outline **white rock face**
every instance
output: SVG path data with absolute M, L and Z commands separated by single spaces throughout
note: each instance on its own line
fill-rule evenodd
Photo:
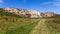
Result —
M 17 15 L 29 17 L 28 16 L 32 18 L 34 17 L 34 18 L 40 17 L 41 15 L 40 15 L 40 12 L 37 12 L 36 10 L 23 10 L 23 9 L 22 10 L 17 10 L 16 8 L 5 8 L 5 10 L 7 10 L 9 12 L 17 14 Z M 30 16 L 29 15 L 30 15 Z
M 43 17 L 50 17 L 54 16 L 54 13 L 52 12 L 42 12 L 41 15 Z
M 37 11 L 33 10 L 30 11 L 31 17 L 31 18 L 34 17 L 38 17 L 37 14 L 38 14 Z
M 17 12 L 17 9 L 13 8 L 5 8 L 5 10 L 7 10 L 9 12 Z
M 13 13 L 19 15 L 19 16 L 23 16 L 33 18 L 45 17 L 50 17 L 54 15 L 54 13 L 50 12 L 42 12 L 42 13 L 35 10 L 26 10 L 22 9 L 10 8 L 5 8 L 3 9 L 8 11 L 7 12 Z

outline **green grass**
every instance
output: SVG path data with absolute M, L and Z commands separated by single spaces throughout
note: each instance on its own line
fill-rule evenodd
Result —
M 10 20 L 7 20 L 7 21 L 3 19 L 4 20 L 0 20 L 0 24 L 1 32 L 5 34 L 28 34 L 31 30 L 37 23 L 39 20 L 37 18 L 36 20 L 34 19 L 23 18 L 19 18 L 19 19 L 16 20 L 18 21 L 13 22 L 11 18 L 11 22 Z
M 0 34 L 29 34 L 30 32 L 33 28 L 40 20 L 41 19 L 46 19 L 46 23 L 45 21 L 48 31 L 49 29 L 50 34 L 60 34 L 60 15 L 59 17 L 55 17 L 53 18 L 54 17 L 50 18 L 41 18 L 37 19 L 33 18 L 24 18 L 20 16 L 7 12 L 4 11 L 6 10 L 1 10 L 0 8 Z
M 12 13 L 6 12 L 5 10 L 1 9 L 0 10 L 0 16 L 9 16 L 18 17 L 22 18 L 22 17 Z
M 46 24 L 50 32 L 50 34 L 60 34 L 60 18 L 49 18 L 51 19 L 47 19 Z
M 38 21 L 39 23 L 39 19 L 36 19 L 32 18 L 34 19 L 30 18 L 23 18 L 20 16 L 7 12 L 3 11 L 5 10 L 0 10 L 0 34 L 29 34 L 29 33 L 32 29 L 37 23 Z

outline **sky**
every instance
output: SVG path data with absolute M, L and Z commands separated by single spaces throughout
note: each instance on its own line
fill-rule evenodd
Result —
M 13 8 L 18 8 L 30 10 L 36 10 L 42 12 L 54 12 L 60 14 L 60 0 L 0 0 L 0 8 L 12 7 Z

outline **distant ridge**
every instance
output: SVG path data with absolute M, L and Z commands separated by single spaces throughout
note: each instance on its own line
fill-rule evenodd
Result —
M 12 8 L 0 8 L 0 10 L 4 10 L 6 12 L 12 13 L 23 17 L 34 18 L 46 17 L 52 17 L 56 15 L 60 15 L 53 12 L 39 12 L 35 10 L 28 10 L 24 9 Z

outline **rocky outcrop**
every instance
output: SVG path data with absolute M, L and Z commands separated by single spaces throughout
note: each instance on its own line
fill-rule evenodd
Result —
M 41 16 L 44 17 L 52 17 L 56 14 L 53 12 L 41 12 Z
M 39 12 L 35 10 L 28 10 L 15 8 L 2 8 L 7 12 L 8 12 L 19 15 L 20 16 L 28 17 L 31 18 L 35 18 L 46 17 L 50 17 L 54 16 L 54 13 L 52 12 Z
M 4 8 L 5 11 L 8 12 L 16 14 L 20 16 L 22 16 L 26 17 L 33 18 L 41 17 L 40 12 L 39 12 L 35 10 L 26 10 L 22 9 L 10 8 Z

